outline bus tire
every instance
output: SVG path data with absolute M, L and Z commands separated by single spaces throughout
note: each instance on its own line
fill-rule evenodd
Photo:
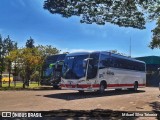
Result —
M 138 82 L 136 82 L 135 81 L 133 90 L 136 91 L 138 90 Z
M 101 82 L 100 86 L 99 91 L 100 94 L 104 94 L 106 87 L 106 83 L 105 82 Z

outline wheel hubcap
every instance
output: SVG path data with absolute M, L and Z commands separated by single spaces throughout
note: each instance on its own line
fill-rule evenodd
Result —
M 101 93 L 104 92 L 104 86 L 102 84 L 100 88 Z

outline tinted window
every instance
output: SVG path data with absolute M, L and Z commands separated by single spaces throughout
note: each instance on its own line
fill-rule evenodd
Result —
M 88 55 L 77 55 L 75 56 L 67 56 L 64 61 L 62 72 L 62 77 L 66 79 L 79 79 L 85 76 L 86 70 L 87 69 L 83 67 L 83 62 L 87 57 L 88 59 Z
M 111 55 L 110 61 L 108 66 L 111 67 L 119 68 L 124 69 L 134 70 L 141 71 L 145 71 L 145 65 L 146 64 L 142 63 L 139 62 L 126 59 L 116 57 L 112 56 Z M 101 66 L 103 67 L 102 64 Z M 104 58 L 103 56 L 102 58 Z
M 101 69 L 111 66 L 109 65 L 110 63 L 110 59 L 109 55 L 103 54 L 100 55 L 99 69 Z
M 90 57 L 91 59 L 89 61 L 87 74 L 87 78 L 90 79 L 95 78 L 97 75 L 98 65 L 99 57 L 99 53 L 92 53 L 91 55 L 90 53 Z

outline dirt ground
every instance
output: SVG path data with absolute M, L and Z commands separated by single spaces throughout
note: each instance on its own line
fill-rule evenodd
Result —
M 160 111 L 160 92 L 158 88 L 154 87 L 145 87 L 147 88 L 142 88 L 137 91 L 136 93 L 132 91 L 125 90 L 119 91 L 111 90 L 107 90 L 104 95 L 101 95 L 95 92 L 85 92 L 84 94 L 80 94 L 76 91 L 66 90 L 52 90 L 22 91 L 0 91 L 0 111 L 48 111 L 65 109 L 66 110 L 102 110 L 123 111 L 154 111 L 152 110 Z

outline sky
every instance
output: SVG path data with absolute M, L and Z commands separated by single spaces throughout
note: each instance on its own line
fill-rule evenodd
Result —
M 0 33 L 3 38 L 5 38 L 9 35 L 12 40 L 18 42 L 18 47 L 24 47 L 27 40 L 31 36 L 34 40 L 36 45 L 51 45 L 62 51 L 60 52 L 66 52 L 89 51 L 103 51 L 116 50 L 121 53 L 129 55 L 130 47 L 130 38 L 131 40 L 131 56 L 133 57 L 148 56 L 152 55 L 156 56 L 160 56 L 160 50 L 156 49 L 152 50 L 148 46 L 152 38 L 151 30 L 155 28 L 156 25 L 154 21 L 146 24 L 146 29 L 142 30 L 131 28 L 120 27 L 116 25 L 113 25 L 107 22 L 106 25 L 102 26 L 101 25 L 80 23 L 80 18 L 78 17 L 64 18 L 60 15 L 51 14 L 48 10 L 43 9 L 44 0 L 0 0 Z

